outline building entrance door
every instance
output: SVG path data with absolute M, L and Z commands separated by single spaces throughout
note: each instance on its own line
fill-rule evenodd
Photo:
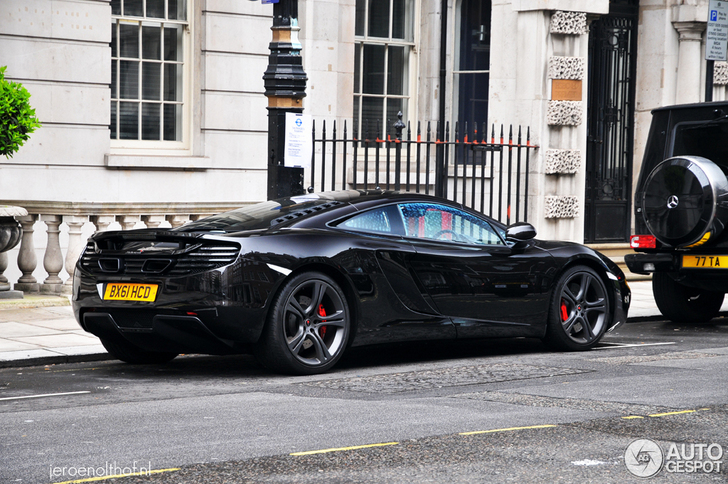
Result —
M 631 179 L 633 156 L 635 80 L 638 14 L 639 0 L 611 0 L 609 14 L 601 17 L 590 25 L 589 43 L 587 129 L 585 220 L 585 243 L 626 242 L 629 238 L 631 205 Z

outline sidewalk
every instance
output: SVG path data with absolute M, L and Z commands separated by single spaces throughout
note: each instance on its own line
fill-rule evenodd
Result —
M 23 299 L 0 299 L 0 367 L 29 366 L 106 359 L 110 358 L 97 338 L 81 329 L 74 317 L 68 297 L 42 296 L 27 296 Z
M 68 297 L 59 297 L 28 296 L 21 300 L 0 300 L 0 367 L 26 366 L 107 359 L 111 358 L 106 352 L 96 337 L 82 330 L 74 318 Z M 634 281 L 629 283 L 632 291 L 632 302 L 629 314 L 629 321 L 660 316 L 652 295 L 651 281 Z M 728 301 L 721 310 L 728 311 Z

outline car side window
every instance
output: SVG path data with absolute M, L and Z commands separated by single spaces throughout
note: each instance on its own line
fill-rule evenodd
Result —
M 411 237 L 457 243 L 462 243 L 474 245 L 504 245 L 503 241 L 497 234 L 493 226 L 486 221 L 464 211 L 443 205 L 428 203 L 408 203 L 399 205 L 404 223 L 406 237 Z
M 396 235 L 403 235 L 403 230 L 401 216 L 396 206 L 389 206 L 367 211 L 356 215 L 338 224 L 338 227 L 359 231 Z

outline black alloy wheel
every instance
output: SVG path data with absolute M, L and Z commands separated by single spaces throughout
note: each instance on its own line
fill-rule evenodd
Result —
M 344 293 L 337 283 L 325 274 L 314 272 L 300 273 L 284 284 L 274 301 L 262 338 L 256 349 L 256 356 L 267 367 L 275 371 L 291 374 L 301 375 L 322 373 L 334 366 L 344 353 L 349 337 L 351 323 L 349 307 Z
M 176 357 L 179 353 L 171 352 L 160 352 L 144 350 L 130 343 L 123 341 L 113 341 L 105 339 L 100 339 L 102 344 L 109 354 L 118 359 L 127 363 L 134 364 L 161 364 L 169 362 Z
M 608 319 L 611 315 L 609 298 L 606 286 L 600 276 L 591 268 L 584 266 L 574 266 L 566 271 L 561 277 L 554 288 L 548 318 L 546 337 L 546 342 L 560 350 L 585 350 L 594 347 L 602 337 L 608 325 Z
M 693 324 L 707 322 L 718 314 L 723 303 L 725 294 L 720 292 L 716 292 L 685 286 L 674 280 L 668 273 L 653 273 L 652 282 L 653 294 L 657 305 L 663 315 L 672 321 L 678 323 L 688 323 Z

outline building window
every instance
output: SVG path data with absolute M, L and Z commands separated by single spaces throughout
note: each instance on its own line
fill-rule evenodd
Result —
M 189 29 L 187 18 L 187 0 L 111 0 L 112 16 L 111 65 L 111 116 L 110 135 L 112 140 L 122 140 L 179 142 L 183 141 L 184 112 L 185 45 L 185 30 Z
M 454 71 L 455 80 L 454 84 L 457 102 L 457 120 L 463 124 L 467 123 L 469 134 L 473 135 L 476 130 L 481 130 L 487 119 L 489 90 L 490 58 L 491 2 L 482 0 L 462 0 L 460 8 L 459 41 L 457 54 L 459 67 Z
M 395 122 L 399 111 L 403 112 L 406 119 L 410 98 L 410 79 L 409 70 L 414 64 L 414 0 L 356 0 L 354 95 L 354 122 L 361 130 L 367 122 L 375 130 L 377 122 L 391 124 Z

